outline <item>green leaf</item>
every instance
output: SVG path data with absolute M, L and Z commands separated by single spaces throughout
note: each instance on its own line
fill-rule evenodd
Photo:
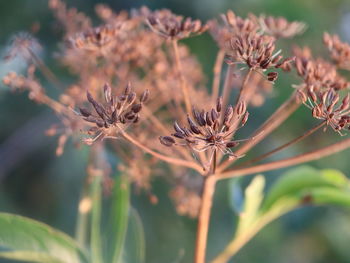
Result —
M 253 179 L 250 184 L 246 189 L 245 194 L 245 198 L 244 209 L 240 215 L 240 222 L 238 228 L 237 233 L 239 233 L 249 227 L 255 220 L 258 215 L 258 210 L 259 212 L 260 205 L 263 199 L 263 192 L 265 184 L 265 180 L 263 176 L 262 175 L 258 175 L 253 178 Z
M 127 176 L 118 176 L 115 181 L 112 197 L 112 204 L 110 216 L 109 221 L 109 226 L 107 235 L 108 237 L 108 253 L 109 255 L 108 262 L 115 263 L 121 262 L 122 255 L 126 236 L 128 225 L 128 221 L 130 201 L 129 198 L 130 193 L 130 189 L 129 180 Z
M 86 257 L 74 240 L 67 235 L 59 231 L 54 229 L 47 225 L 25 217 L 4 213 L 0 213 L 0 257 L 10 259 L 34 262 L 43 262 L 64 263 L 68 262 L 73 263 L 79 263 L 88 262 Z
M 135 209 L 131 207 L 129 215 L 129 223 L 127 237 L 126 247 L 128 248 L 126 258 L 126 262 L 133 263 L 144 263 L 145 261 L 145 235 L 143 225 L 140 217 L 136 209 Z
M 329 205 L 350 206 L 350 192 L 347 190 L 343 190 L 335 188 L 325 187 L 321 187 L 319 188 L 313 189 L 307 193 L 310 195 L 312 204 L 321 205 Z
M 101 201 L 102 191 L 102 176 L 94 176 L 91 186 L 92 209 L 91 216 L 91 238 L 90 242 L 91 248 L 91 254 L 92 262 L 97 263 L 102 263 L 103 261 L 102 253 L 101 228 L 101 205 L 102 199 Z
M 338 172 L 334 170 L 329 170 L 319 171 L 313 168 L 306 166 L 302 166 L 291 170 L 282 175 L 270 190 L 263 204 L 262 211 L 266 211 L 279 199 L 285 196 L 300 194 L 300 191 L 317 187 L 339 187 L 340 184 L 348 184 L 348 181 L 345 176 Z

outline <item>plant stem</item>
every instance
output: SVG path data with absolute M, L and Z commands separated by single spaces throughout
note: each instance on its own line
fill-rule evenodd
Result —
M 191 105 L 188 87 L 184 76 L 183 74 L 183 70 L 180 56 L 178 47 L 178 43 L 177 40 L 173 40 L 172 43 L 173 48 L 175 56 L 177 71 L 179 75 L 181 83 L 181 87 L 183 94 L 184 99 L 187 113 L 191 114 Z
M 232 86 L 233 75 L 234 67 L 235 66 L 229 65 L 228 66 L 225 78 L 224 87 L 221 96 L 223 100 L 223 103 L 222 108 L 226 108 L 228 103 Z
M 291 97 L 278 108 L 253 134 L 252 137 L 253 139 L 249 140 L 238 149 L 234 154 L 238 156 L 241 156 L 248 152 L 249 150 L 264 139 L 268 135 L 278 127 L 300 106 L 300 102 L 297 97 L 297 93 L 295 91 Z M 231 160 L 227 159 L 227 160 L 221 163 L 217 169 L 218 173 L 223 171 L 236 161 L 236 159 Z
M 253 159 L 243 163 L 238 166 L 236 166 L 236 168 L 246 166 L 257 162 L 267 158 L 272 155 L 292 145 L 297 143 L 306 138 L 314 133 L 326 124 L 326 122 L 324 121 L 314 127 L 303 134 L 284 144 L 264 154 Z
M 197 232 L 196 245 L 195 252 L 194 263 L 205 263 L 206 249 L 208 232 L 210 219 L 211 210 L 213 197 L 215 191 L 216 177 L 212 175 L 209 175 L 204 178 L 204 182 L 202 196 L 201 205 L 199 214 L 198 219 Z
M 235 177 L 242 176 L 254 173 L 259 173 L 263 172 L 282 168 L 299 164 L 311 161 L 320 159 L 327 156 L 340 152 L 350 147 L 350 138 L 345 140 L 344 140 L 316 150 L 289 158 L 264 164 L 254 166 L 245 168 L 235 169 L 222 173 L 218 175 L 218 179 L 223 179 Z
M 79 203 L 77 220 L 76 224 L 75 237 L 76 241 L 80 244 L 80 246 L 84 248 L 86 245 L 87 236 L 88 216 L 91 210 L 91 199 L 89 194 L 88 187 L 89 186 L 87 180 L 85 180 L 83 187 L 82 194 Z
M 247 89 L 247 85 L 251 75 L 252 71 L 252 69 L 249 69 L 242 83 L 240 91 L 236 101 L 236 106 L 239 102 L 247 100 L 245 98 L 245 94 Z
M 217 54 L 216 60 L 213 71 L 214 75 L 212 87 L 212 101 L 215 103 L 219 93 L 220 82 L 221 78 L 222 66 L 225 55 L 225 51 L 221 49 L 220 49 Z
M 201 174 L 203 173 L 203 170 L 201 166 L 193 162 L 175 158 L 170 157 L 160 153 L 154 151 L 135 139 L 124 131 L 123 132 L 120 128 L 120 132 L 124 137 L 126 139 L 132 143 L 136 146 L 142 149 L 146 152 L 152 155 L 157 158 L 176 165 L 187 167 L 193 169 L 197 171 Z

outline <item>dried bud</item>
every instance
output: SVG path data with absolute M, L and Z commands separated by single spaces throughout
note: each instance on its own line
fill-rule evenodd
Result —
M 222 106 L 222 97 L 220 97 L 217 99 L 216 110 L 217 112 L 221 112 Z

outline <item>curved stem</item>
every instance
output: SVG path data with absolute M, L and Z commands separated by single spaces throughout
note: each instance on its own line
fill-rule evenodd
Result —
M 242 176 L 254 173 L 258 173 L 282 168 L 299 164 L 311 161 L 320 159 L 327 156 L 340 152 L 350 147 L 350 138 L 345 140 L 344 140 L 316 150 L 289 158 L 264 164 L 258 165 L 251 167 L 236 169 L 231 170 L 217 175 L 217 179 L 223 179 L 235 177 Z
M 178 48 L 178 44 L 177 40 L 173 40 L 172 42 L 173 50 L 174 48 L 175 59 L 176 63 L 177 71 L 179 75 L 181 83 L 181 87 L 183 94 L 184 99 L 187 113 L 191 113 L 191 105 L 188 87 L 184 76 L 183 74 L 183 70 L 180 56 Z
M 252 137 L 255 139 L 249 140 L 238 149 L 234 154 L 238 156 L 242 156 L 246 153 L 257 144 L 278 127 L 300 106 L 300 102 L 297 97 L 297 93 L 295 91 L 292 96 L 275 111 L 253 134 Z M 223 171 L 236 161 L 236 159 L 231 160 L 227 159 L 226 161 L 222 162 L 219 166 L 217 170 L 219 173 Z
M 326 122 L 324 121 L 314 127 L 303 134 L 284 144 L 266 153 L 251 160 L 244 162 L 238 166 L 235 167 L 240 167 L 249 165 L 257 162 L 267 158 L 272 155 L 292 145 L 297 143 L 306 138 L 314 133 L 326 124 Z
M 132 143 L 136 146 L 142 149 L 146 152 L 152 155 L 157 158 L 162 160 L 176 165 L 183 166 L 193 169 L 197 171 L 201 174 L 203 173 L 203 170 L 201 166 L 193 162 L 188 161 L 180 159 L 169 157 L 155 151 L 154 151 L 135 139 L 120 129 L 120 133 L 124 136 L 123 137 Z
M 196 244 L 194 260 L 194 263 L 205 263 L 206 249 L 208 232 L 210 219 L 211 210 L 213 197 L 215 191 L 216 177 L 212 175 L 209 175 L 204 178 L 204 182 L 202 195 L 201 206 L 198 218 L 197 231 Z
M 220 49 L 217 54 L 216 60 L 213 71 L 214 75 L 212 87 L 212 100 L 215 104 L 215 102 L 219 94 L 220 81 L 221 79 L 222 66 L 225 55 L 225 51 Z

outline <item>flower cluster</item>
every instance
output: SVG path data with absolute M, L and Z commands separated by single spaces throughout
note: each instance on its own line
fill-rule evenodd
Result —
M 94 109 L 95 113 L 85 108 L 80 108 L 80 113 L 84 120 L 95 125 L 94 127 L 90 128 L 89 133 L 96 136 L 92 139 L 90 138 L 84 141 L 89 144 L 93 143 L 96 139 L 100 138 L 100 139 L 115 135 L 116 131 L 115 128 L 122 128 L 117 125 L 119 124 L 123 124 L 127 125 L 138 122 L 139 118 L 139 114 L 142 108 L 142 104 L 147 101 L 149 95 L 149 91 L 145 90 L 140 97 L 138 103 L 136 99 L 136 93 L 132 91 L 130 83 L 125 89 L 124 93 L 118 96 L 112 96 L 110 84 L 105 84 L 104 89 L 104 94 L 105 104 L 100 103 L 93 98 L 91 94 L 87 90 L 87 99 Z
M 202 24 L 200 20 L 194 20 L 194 21 L 190 18 L 185 18 L 181 16 L 177 16 L 167 9 L 151 12 L 147 17 L 147 23 L 152 30 L 161 36 L 167 39 L 174 39 L 179 40 L 188 37 L 192 35 L 197 35 L 202 33 L 207 30 L 207 26 Z
M 244 126 L 248 119 L 248 113 L 244 102 L 238 104 L 235 108 L 230 105 L 226 108 L 225 112 L 222 112 L 222 100 L 220 97 L 217 101 L 216 107 L 207 112 L 203 110 L 199 111 L 193 108 L 194 121 L 188 114 L 187 117 L 188 127 L 181 127 L 176 121 L 174 124 L 175 133 L 170 136 L 160 136 L 160 142 L 164 145 L 170 147 L 174 145 L 187 146 L 195 152 L 201 152 L 208 151 L 210 154 L 209 162 L 205 166 L 210 165 L 213 157 L 219 151 L 223 154 L 227 154 L 231 158 L 239 158 L 230 150 L 238 145 L 239 141 L 232 139 L 238 129 Z M 240 122 L 238 126 L 236 122 Z
M 324 42 L 328 49 L 330 53 L 332 59 L 336 64 L 339 67 L 343 69 L 350 70 L 350 45 L 347 43 L 342 42 L 337 35 L 333 35 L 333 36 L 325 32 L 324 37 Z

